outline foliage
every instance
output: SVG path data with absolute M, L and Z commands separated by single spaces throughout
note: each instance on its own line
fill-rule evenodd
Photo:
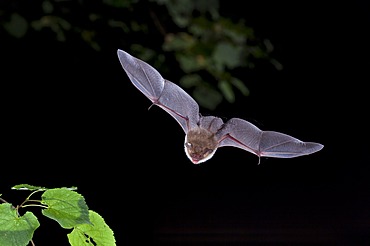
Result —
M 34 233 L 40 224 L 37 218 L 32 212 L 28 211 L 25 214 L 21 215 L 19 210 L 28 207 L 34 206 L 42 208 L 42 214 L 47 217 L 59 223 L 62 228 L 69 229 L 74 229 L 67 235 L 69 243 L 73 246 L 94 245 L 115 246 L 115 241 L 113 232 L 98 213 L 88 209 L 83 196 L 76 192 L 76 188 L 54 188 L 52 189 L 24 184 L 13 186 L 13 189 L 20 190 L 28 190 L 33 192 L 19 205 L 15 207 L 1 198 L 2 204 L 0 204 L 0 245 L 15 246 L 28 246 L 30 242 L 35 245 L 32 239 Z M 31 199 L 32 195 L 42 192 L 40 200 Z
M 176 60 L 179 67 L 179 82 L 184 87 L 192 89 L 193 95 L 200 105 L 209 109 L 213 109 L 224 99 L 231 103 L 235 101 L 235 90 L 246 96 L 249 92 L 246 83 L 233 75 L 238 68 L 253 69 L 259 60 L 266 60 L 278 69 L 282 68 L 281 64 L 269 56 L 274 46 L 266 39 L 260 39 L 255 36 L 253 28 L 249 27 L 243 19 L 235 20 L 228 16 L 220 16 L 220 0 L 150 0 L 146 1 L 130 0 L 105 0 L 100 2 L 84 0 L 76 1 L 38 0 L 28 4 L 21 0 L 14 0 L 3 8 L 7 10 L 0 12 L 1 22 L 5 31 L 12 36 L 19 39 L 26 38 L 31 31 L 40 35 L 51 35 L 59 42 L 78 42 L 83 43 L 97 52 L 103 51 L 109 47 L 121 48 L 127 45 L 124 49 L 155 66 L 162 66 L 161 70 L 173 71 L 172 59 Z

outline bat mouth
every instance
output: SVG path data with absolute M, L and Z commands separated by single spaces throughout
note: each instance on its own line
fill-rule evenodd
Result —
M 204 156 L 205 155 L 196 154 L 190 155 L 186 152 L 189 158 L 192 162 L 194 164 L 199 164 L 204 162 L 208 160 L 212 157 L 215 152 L 215 150 L 212 150 L 214 151 L 209 154 Z

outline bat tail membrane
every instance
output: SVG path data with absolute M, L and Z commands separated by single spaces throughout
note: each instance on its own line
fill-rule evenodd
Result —
M 259 148 L 259 156 L 271 157 L 282 158 L 291 158 L 314 153 L 322 149 L 323 145 L 318 143 L 310 142 L 304 142 L 297 139 L 291 136 L 282 133 L 271 131 L 263 131 L 260 141 Z

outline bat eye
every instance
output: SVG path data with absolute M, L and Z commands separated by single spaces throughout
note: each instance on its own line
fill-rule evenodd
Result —
M 190 148 L 192 147 L 192 144 L 190 142 L 186 142 L 185 145 L 185 147 Z

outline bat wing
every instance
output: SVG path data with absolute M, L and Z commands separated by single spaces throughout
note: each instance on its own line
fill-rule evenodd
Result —
M 121 64 L 134 86 L 138 89 L 155 105 L 159 106 L 172 116 L 180 124 L 184 131 L 186 133 L 199 122 L 199 107 L 195 100 L 181 88 L 175 84 L 167 80 L 165 80 L 157 70 L 145 62 L 132 56 L 126 52 L 118 49 L 117 53 Z
M 226 122 L 222 129 L 216 134 L 220 141 L 219 147 L 227 146 L 231 146 L 240 148 L 250 152 L 260 157 L 264 156 L 266 157 L 287 158 L 291 158 L 311 154 L 320 150 L 324 147 L 322 144 L 310 142 L 304 142 L 291 136 L 282 133 L 271 131 L 262 131 L 254 125 L 242 119 L 233 118 Z

